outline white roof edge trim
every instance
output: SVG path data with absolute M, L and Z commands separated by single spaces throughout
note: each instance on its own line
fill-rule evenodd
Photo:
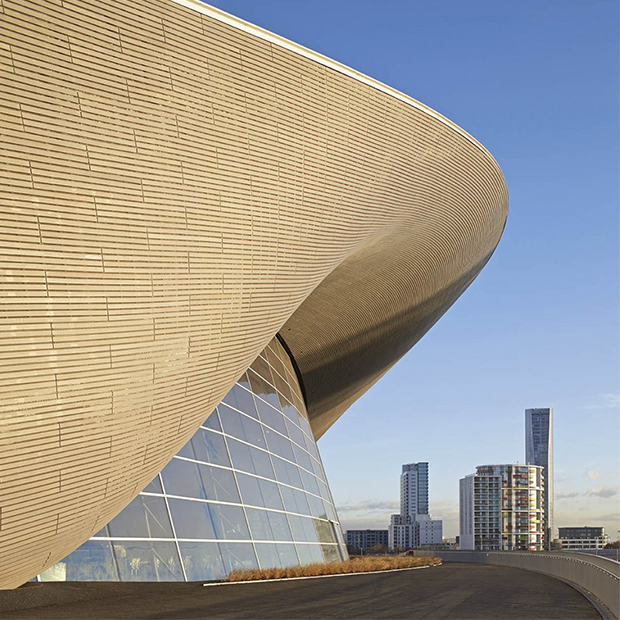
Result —
M 379 81 L 310 49 L 289 40 L 285 38 L 203 2 L 199 0 L 170 0 L 173 2 L 206 15 L 241 30 L 296 53 L 357 80 L 423 111 L 446 125 L 470 141 L 487 155 L 503 176 L 500 166 L 492 155 L 483 145 L 467 132 L 453 122 L 436 111 L 411 97 Z

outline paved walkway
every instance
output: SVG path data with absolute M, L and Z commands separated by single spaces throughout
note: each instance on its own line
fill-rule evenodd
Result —
M 566 584 L 552 578 L 514 568 L 471 564 L 447 564 L 440 567 L 411 571 L 294 581 L 204 587 L 195 583 L 136 584 L 132 583 L 76 583 L 32 584 L 14 591 L 0 593 L 0 618 L 43 620 L 48 619 L 233 619 L 320 619 L 324 618 L 359 619 L 491 619 L 496 620 L 601 619 L 596 610 L 582 595 Z M 38 605 L 27 609 L 6 611 L 20 605 Z

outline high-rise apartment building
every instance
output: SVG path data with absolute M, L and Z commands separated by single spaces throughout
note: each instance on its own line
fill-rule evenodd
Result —
M 401 489 L 401 516 L 429 514 L 429 498 L 428 491 L 429 467 L 427 462 L 419 462 L 421 463 L 403 464 L 400 483 Z
M 545 535 L 545 548 L 549 549 L 554 532 L 553 517 L 554 474 L 553 469 L 553 412 L 552 408 L 525 409 L 526 463 L 543 467 L 545 479 L 545 490 L 544 499 L 546 528 Z
M 539 551 L 543 549 L 544 537 L 544 477 L 543 468 L 539 466 L 512 464 L 478 466 L 476 472 L 460 480 L 460 534 L 459 543 L 460 549 L 473 550 L 520 550 Z
M 429 467 L 428 462 L 403 464 L 400 483 L 401 491 L 401 507 L 400 514 L 392 515 L 389 530 L 389 544 L 390 548 L 399 547 L 406 549 L 427 545 L 441 544 L 442 540 L 442 520 L 432 520 L 429 513 Z

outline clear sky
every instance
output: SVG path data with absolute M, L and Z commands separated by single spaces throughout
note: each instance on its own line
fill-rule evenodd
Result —
M 524 461 L 524 408 L 553 406 L 555 423 L 556 525 L 604 525 L 615 539 L 620 528 L 619 241 L 618 3 L 614 0 L 521 0 L 517 2 L 445 0 L 212 0 L 212 4 L 383 81 L 439 111 L 472 134 L 490 150 L 504 171 L 510 197 L 509 220 L 498 250 L 480 276 L 424 339 L 340 419 L 319 444 L 343 527 L 387 527 L 390 514 L 398 510 L 400 464 L 429 460 L 431 513 L 444 520 L 444 535 L 458 534 L 458 480 L 480 464 Z

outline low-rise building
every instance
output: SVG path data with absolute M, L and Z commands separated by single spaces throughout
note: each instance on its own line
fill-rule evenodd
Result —
M 359 549 L 368 552 L 379 545 L 387 547 L 388 545 L 388 530 L 377 530 L 368 529 L 364 530 L 347 530 L 345 536 L 347 547 L 351 549 Z
M 609 538 L 605 533 L 605 527 L 594 527 L 585 526 L 581 527 L 559 527 L 559 538 L 557 542 L 562 550 L 592 550 L 604 548 L 609 542 Z
M 476 472 L 460 480 L 460 532 L 459 543 L 460 549 L 477 550 L 523 550 L 538 551 L 543 549 L 545 532 L 544 511 L 544 469 L 539 466 L 512 464 L 486 465 L 477 467 Z

